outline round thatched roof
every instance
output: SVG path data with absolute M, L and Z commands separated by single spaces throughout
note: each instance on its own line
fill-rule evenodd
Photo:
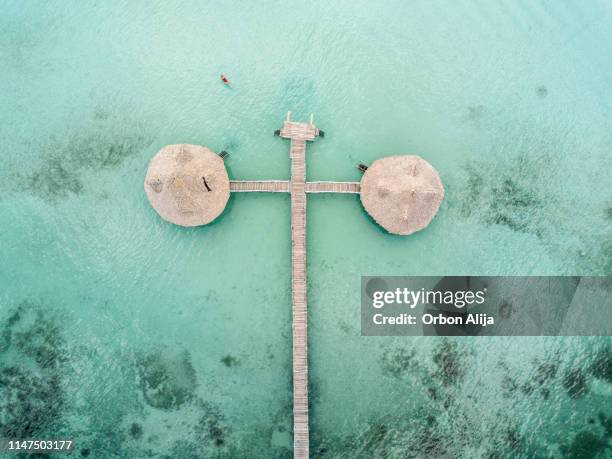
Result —
M 392 234 L 407 235 L 425 228 L 436 214 L 444 196 L 444 189 L 437 171 L 427 162 L 418 156 L 412 155 L 386 157 L 376 160 L 365 172 L 361 181 L 360 197 L 365 209 L 374 219 L 379 224 Z
M 150 203 L 162 218 L 177 225 L 190 227 L 209 223 L 221 214 L 225 207 L 230 194 L 229 179 L 222 158 L 207 148 L 195 145 L 180 144 L 166 146 L 159 151 L 150 162 L 145 181 L 144 187 Z

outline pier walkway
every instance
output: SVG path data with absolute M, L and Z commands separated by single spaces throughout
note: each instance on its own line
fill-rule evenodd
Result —
M 233 192 L 290 192 L 290 182 L 285 180 L 272 181 L 268 180 L 262 180 L 260 181 L 230 181 L 230 191 Z
M 298 459 L 307 459 L 309 455 L 308 394 L 307 326 L 307 306 L 306 245 L 306 195 L 305 190 L 306 168 L 306 141 L 312 141 L 319 134 L 311 120 L 310 124 L 291 122 L 289 113 L 279 136 L 291 140 L 290 152 L 291 166 L 291 179 L 290 183 L 291 201 L 292 261 L 293 370 L 293 404 L 294 426 L 294 457 Z
M 360 194 L 360 182 L 306 182 L 306 193 L 341 193 Z
M 319 133 L 313 122 L 312 115 L 309 123 L 292 122 L 288 113 L 282 129 L 276 134 L 290 140 L 291 180 L 230 181 L 230 192 L 289 192 L 291 196 L 292 270 L 293 391 L 294 439 L 294 458 L 299 459 L 308 459 L 309 455 L 308 394 L 307 300 L 306 247 L 306 193 L 360 193 L 360 182 L 306 182 L 306 142 L 315 140 Z
M 230 181 L 230 192 L 290 192 L 290 181 L 282 180 L 262 180 L 260 181 Z M 322 181 L 318 182 L 305 182 L 305 193 L 340 193 L 359 194 L 360 190 L 360 182 L 329 182 Z

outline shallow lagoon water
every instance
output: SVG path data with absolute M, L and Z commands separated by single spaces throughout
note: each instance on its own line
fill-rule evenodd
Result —
M 439 170 L 447 196 L 436 219 L 426 230 L 406 238 L 387 235 L 369 219 L 354 196 L 314 196 L 309 199 L 308 217 L 311 423 L 311 450 L 316 457 L 389 457 L 445 455 L 471 457 L 585 457 L 610 455 L 610 338 L 484 338 L 464 339 L 359 337 L 359 296 L 360 275 L 546 274 L 607 275 L 612 273 L 611 223 L 612 59 L 605 45 L 611 40 L 612 12 L 609 2 L 384 2 L 309 2 L 301 6 L 269 1 L 233 4 L 225 2 L 3 2 L 0 20 L 0 132 L 4 162 L 0 172 L 0 331 L 0 416 L 3 434 L 75 436 L 82 457 L 291 457 L 290 200 L 285 196 L 234 196 L 221 219 L 208 227 L 184 230 L 163 222 L 149 206 L 141 186 L 149 159 L 165 144 L 188 142 L 230 151 L 230 176 L 237 179 L 288 178 L 288 144 L 272 136 L 289 109 L 297 120 L 312 113 L 327 136 L 308 147 L 309 180 L 359 180 L 356 163 L 395 153 L 419 153 Z M 217 79 L 225 71 L 236 85 L 229 91 Z

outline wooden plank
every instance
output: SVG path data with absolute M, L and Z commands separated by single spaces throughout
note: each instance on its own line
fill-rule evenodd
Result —
M 284 138 L 295 140 L 299 139 L 311 141 L 315 139 L 318 134 L 318 129 L 313 125 L 305 123 L 294 122 L 290 121 L 285 121 L 283 128 L 281 129 L 280 136 Z
M 294 457 L 298 459 L 308 459 L 309 455 L 308 396 L 307 338 L 307 323 L 306 228 L 305 161 L 305 153 L 306 141 L 301 132 L 297 131 L 291 141 L 291 218 L 292 240 L 292 286 L 293 350 L 293 403 L 294 425 Z
M 282 180 L 268 180 L 242 181 L 232 180 L 230 183 L 230 192 L 290 192 L 290 181 Z M 358 194 L 360 191 L 360 182 L 335 182 L 322 181 L 318 182 L 305 182 L 305 193 L 347 193 Z
M 290 191 L 290 181 L 268 181 L 262 180 L 260 181 L 230 181 L 230 192 L 288 192 Z
M 306 194 L 308 187 L 318 193 L 322 188 L 330 188 L 326 185 L 309 185 L 306 181 L 306 142 L 314 140 L 319 134 L 319 130 L 312 123 L 303 123 L 291 122 L 289 113 L 280 134 L 280 136 L 291 140 L 290 154 L 291 162 L 291 178 L 289 185 L 291 196 L 292 266 L 292 320 L 293 374 L 294 459 L 309 459 L 308 390 L 307 303 L 306 202 Z M 351 185 L 347 186 L 337 184 L 331 186 L 332 192 L 340 192 L 345 189 L 351 189 Z
M 306 193 L 343 193 L 360 194 L 360 182 L 306 182 Z
M 294 458 L 299 459 L 309 459 L 308 383 L 308 360 L 307 293 L 306 216 L 306 193 L 360 193 L 360 186 L 359 182 L 306 182 L 306 142 L 314 140 L 320 132 L 313 124 L 292 122 L 288 117 L 280 133 L 281 137 L 290 139 L 291 181 L 230 181 L 231 192 L 291 192 L 292 286 L 292 339 L 293 373 Z

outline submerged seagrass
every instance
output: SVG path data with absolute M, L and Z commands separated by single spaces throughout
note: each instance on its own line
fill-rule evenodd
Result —
M 444 189 L 437 171 L 426 161 L 415 155 L 385 157 L 374 161 L 364 174 L 361 181 L 361 190 L 360 197 L 365 209 L 374 219 L 378 223 L 391 233 L 402 235 L 407 235 L 425 228 L 433 218 L 437 212 L 444 196 Z
M 222 213 L 229 198 L 229 179 L 222 158 L 207 148 L 201 146 L 185 144 L 168 145 L 161 149 L 150 162 L 145 181 L 145 190 L 151 204 L 161 217 L 172 223 L 187 227 L 208 224 Z

